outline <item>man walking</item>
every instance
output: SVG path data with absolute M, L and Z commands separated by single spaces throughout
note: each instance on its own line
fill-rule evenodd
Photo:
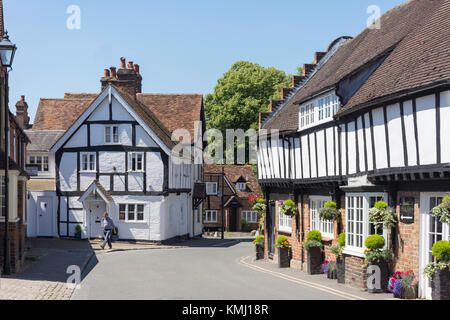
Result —
M 101 222 L 102 228 L 104 232 L 104 236 L 105 240 L 104 241 L 100 246 L 103 250 L 105 246 L 107 242 L 109 247 L 111 250 L 112 248 L 111 239 L 111 235 L 113 230 L 115 226 L 113 221 L 110 217 L 109 219 L 108 213 L 105 212 Z

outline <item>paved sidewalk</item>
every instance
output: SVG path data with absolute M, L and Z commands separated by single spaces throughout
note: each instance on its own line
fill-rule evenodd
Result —
M 70 299 L 74 289 L 65 283 L 70 275 L 67 272 L 69 266 L 78 266 L 82 272 L 91 258 L 95 255 L 88 241 L 59 239 L 37 238 L 28 238 L 26 241 L 26 261 L 24 267 L 20 273 L 7 276 L 2 276 L 0 280 L 0 299 L 37 300 L 65 300 Z
M 394 300 L 393 295 L 388 293 L 373 294 L 342 284 L 338 284 L 336 280 L 327 279 L 326 275 L 310 275 L 301 270 L 292 268 L 278 268 L 277 264 L 266 260 L 255 260 L 254 256 L 247 256 L 238 259 L 238 263 L 259 272 L 267 273 L 275 277 L 283 279 L 304 286 L 312 287 L 341 297 L 345 299 L 356 300 Z

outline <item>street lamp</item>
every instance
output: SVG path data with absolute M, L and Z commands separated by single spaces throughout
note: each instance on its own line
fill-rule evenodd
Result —
M 12 64 L 17 47 L 9 39 L 8 33 L 6 31 L 5 34 L 0 42 L 0 56 L 2 67 L 6 69 L 5 76 L 5 98 L 4 105 L 5 103 L 4 116 L 4 139 L 5 143 L 4 154 L 5 171 L 4 180 L 5 214 L 4 253 L 4 274 L 10 274 L 9 237 L 8 227 L 9 223 L 9 204 L 8 200 L 9 196 L 8 184 L 9 180 L 8 176 L 9 162 L 8 146 L 9 144 L 9 93 L 8 74 L 12 67 Z

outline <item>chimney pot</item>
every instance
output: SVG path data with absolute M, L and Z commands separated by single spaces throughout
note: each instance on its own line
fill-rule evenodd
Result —
M 139 66 L 138 64 L 134 64 L 134 69 L 136 73 L 139 73 L 139 69 L 140 71 Z
M 130 69 L 134 69 L 133 65 L 133 61 L 129 61 L 128 64 L 128 68 Z
M 123 56 L 121 59 L 120 57 L 121 63 L 121 69 L 125 69 L 126 67 L 126 60 Z
M 25 101 L 25 95 L 21 95 L 21 101 Z
M 108 69 L 104 69 L 104 77 L 110 77 L 110 70 Z
M 111 75 L 112 78 L 116 78 L 116 67 L 110 67 Z

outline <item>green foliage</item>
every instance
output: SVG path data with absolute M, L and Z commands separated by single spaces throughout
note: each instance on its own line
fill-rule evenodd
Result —
M 432 254 L 436 259 L 437 262 L 445 262 L 450 260 L 450 241 L 447 241 L 443 240 L 441 241 L 437 241 L 432 247 Z
M 427 265 L 424 269 L 424 274 L 431 280 L 433 280 L 433 277 L 436 272 L 436 271 L 443 270 L 445 269 L 450 270 L 450 261 L 447 261 L 443 262 L 432 262 Z
M 205 112 L 208 119 L 208 128 L 214 128 L 220 130 L 224 135 L 226 129 L 241 129 L 246 130 L 252 128 L 257 130 L 258 118 L 259 112 L 267 112 L 270 100 L 273 99 L 280 99 L 281 88 L 291 86 L 291 76 L 286 75 L 285 72 L 279 70 L 273 67 L 265 68 L 255 63 L 244 61 L 238 61 L 232 65 L 230 69 L 218 80 L 213 93 L 205 96 Z
M 333 201 L 327 201 L 326 203 L 325 201 L 324 207 L 329 208 L 337 208 L 337 204 Z
M 327 206 L 329 207 L 326 207 L 320 208 L 318 212 L 320 219 L 325 220 L 332 221 L 341 219 L 340 218 L 340 211 L 335 207 Z
M 260 235 L 256 237 L 255 238 L 253 242 L 253 244 L 257 245 L 258 246 L 264 246 L 264 236 Z
M 241 222 L 241 228 L 243 231 L 247 231 L 249 226 L 249 223 L 245 220 L 242 219 Z
M 382 201 L 379 201 L 375 203 L 374 208 L 378 209 L 380 210 L 385 209 L 389 206 L 388 205 L 386 202 Z
M 365 268 L 371 263 L 380 262 L 384 260 L 384 261 L 388 262 L 392 260 L 392 251 L 388 250 L 370 250 L 370 249 L 365 251 L 365 263 L 363 264 L 363 268 Z
M 385 244 L 385 238 L 379 235 L 370 235 L 365 241 L 365 245 L 368 249 L 375 250 L 383 248 Z
M 76 234 L 80 234 L 82 231 L 82 226 L 78 224 L 75 226 L 75 232 Z
M 281 244 L 281 243 L 286 241 L 289 239 L 285 236 L 279 236 L 277 239 L 277 244 Z
M 330 251 L 335 255 L 336 259 L 341 259 L 343 258 L 343 254 L 344 246 L 338 245 L 336 246 L 334 246 L 330 247 Z
M 312 230 L 308 232 L 307 236 L 307 240 L 314 240 L 321 241 L 322 239 L 322 235 L 320 231 L 316 230 Z
M 323 243 L 321 241 L 314 239 L 310 240 L 308 240 L 304 242 L 304 248 L 307 250 L 309 250 L 309 248 L 316 247 L 320 247 L 323 251 Z
M 339 234 L 337 241 L 340 246 L 344 247 L 345 245 L 346 239 L 346 235 L 344 231 L 343 233 Z
M 298 213 L 298 209 L 295 204 L 295 202 L 290 199 L 287 200 L 283 202 L 282 203 L 279 208 L 280 212 L 281 213 L 285 215 L 292 216 L 296 215 Z
M 445 198 L 444 196 L 442 203 L 437 206 L 434 207 L 431 211 L 432 215 L 436 217 L 439 217 L 440 219 L 439 221 L 442 223 L 450 223 L 450 197 L 446 196 Z

